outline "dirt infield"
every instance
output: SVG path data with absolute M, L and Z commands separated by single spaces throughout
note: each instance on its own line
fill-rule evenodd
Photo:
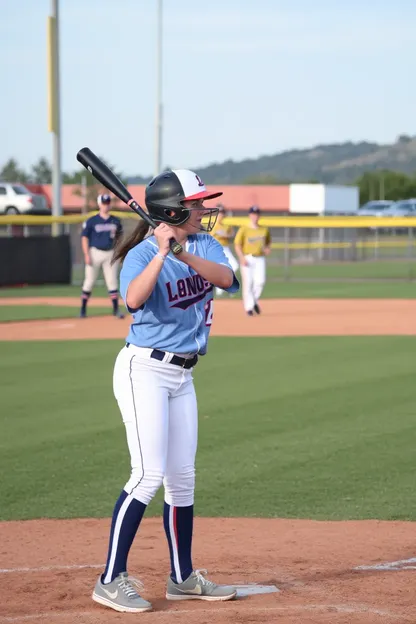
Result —
M 144 597 L 153 602 L 154 612 L 134 615 L 120 614 L 93 604 L 90 595 L 105 558 L 110 520 L 40 520 L 0 523 L 0 624 L 39 622 L 43 624 L 115 624 L 131 620 L 156 623 L 219 624 L 229 623 L 340 624 L 416 623 L 415 583 L 416 563 L 414 523 L 368 521 L 340 522 L 270 519 L 195 519 L 194 564 L 209 569 L 209 576 L 219 582 L 251 587 L 250 592 L 278 588 L 272 593 L 255 593 L 228 603 L 209 603 L 196 601 L 169 603 L 164 596 L 169 557 L 161 519 L 144 519 L 130 556 L 130 573 L 145 582 Z M 416 300 L 307 300 L 263 301 L 261 317 L 246 317 L 239 300 L 217 300 L 212 334 L 220 336 L 366 335 L 416 335 Z M 0 340 L 56 340 L 126 338 L 129 322 L 106 316 L 87 319 L 68 319 L 0 324 Z M 55 298 L 17 299 L 0 299 L 0 305 L 60 305 L 78 307 L 79 299 Z M 108 300 L 95 298 L 90 305 L 102 306 Z M 240 587 L 239 592 L 244 593 L 248 588 Z
M 215 305 L 215 314 L 212 329 L 212 336 L 267 336 L 336 335 L 416 335 L 416 300 L 336 300 L 286 299 L 284 300 L 266 300 L 262 302 L 262 313 L 260 317 L 248 317 L 244 312 L 240 300 L 216 300 Z M 129 315 L 124 321 L 110 317 L 80 318 L 30 321 L 0 324 L 0 340 L 57 340 L 126 338 L 130 319 Z M 38 298 L 32 299 L 0 299 L 0 305 L 15 305 L 24 301 L 23 305 L 53 305 L 79 307 L 79 300 L 70 298 Z M 106 300 L 97 298 L 90 303 L 101 307 Z
M 414 551 L 414 525 L 410 523 L 368 521 L 358 522 L 314 522 L 302 520 L 232 519 L 195 519 L 194 565 L 208 568 L 211 577 L 219 582 L 243 585 L 275 586 L 280 592 L 242 597 L 230 603 L 211 603 L 192 601 L 173 603 L 164 598 L 166 577 L 169 571 L 169 557 L 161 518 L 144 519 L 130 556 L 130 571 L 145 583 L 144 597 L 152 602 L 154 609 L 152 613 L 135 615 L 119 614 L 92 603 L 90 595 L 106 555 L 109 520 L 27 521 L 0 524 L 1 550 L 0 579 L 3 599 L 0 623 L 38 621 L 47 624 L 63 624 L 67 622 L 107 624 L 136 619 L 145 622 L 178 622 L 220 624 L 226 623 L 279 622 L 286 624 L 372 624 L 416 622 L 414 570 L 356 570 L 357 566 L 408 558 Z

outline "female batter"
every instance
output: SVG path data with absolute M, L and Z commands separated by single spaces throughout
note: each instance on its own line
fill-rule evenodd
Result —
M 204 208 L 203 201 L 223 194 L 208 192 L 198 175 L 188 170 L 176 170 L 163 173 L 155 177 L 146 188 L 145 201 L 149 214 L 158 224 L 153 235 L 145 237 L 148 233 L 148 226 L 142 221 L 126 242 L 120 241 L 115 252 L 115 259 L 124 261 L 120 275 L 120 293 L 133 319 L 125 346 L 118 355 L 114 368 L 113 387 L 125 426 L 131 461 L 131 475 L 114 507 L 105 572 L 98 578 L 92 597 L 95 601 L 118 611 L 135 612 L 151 610 L 151 604 L 139 596 L 137 581 L 127 574 L 127 560 L 129 551 L 147 506 L 163 483 L 164 489 L 164 526 L 170 550 L 171 573 L 167 581 L 166 598 L 173 600 L 201 599 L 215 601 L 233 599 L 237 593 L 235 587 L 221 586 L 206 579 L 199 570 L 194 570 L 191 554 L 194 509 L 195 459 L 197 444 L 197 406 L 192 371 L 200 356 L 205 354 L 213 315 L 213 287 L 219 287 L 230 292 L 238 291 L 239 285 L 220 244 L 209 234 L 196 233 L 200 230 L 210 231 L 215 222 L 218 210 Z M 184 251 L 176 257 L 170 252 L 169 242 L 172 237 L 182 244 Z M 202 218 L 209 223 L 205 228 L 201 225 Z

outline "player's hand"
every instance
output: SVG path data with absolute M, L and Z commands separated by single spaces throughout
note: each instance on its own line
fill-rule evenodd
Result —
M 241 258 L 240 261 L 240 265 L 243 266 L 248 266 L 248 260 L 247 262 L 246 258 Z
M 175 233 L 174 229 L 165 223 L 162 223 L 155 228 L 154 233 L 158 244 L 159 250 L 162 255 L 167 256 L 170 250 L 170 240 L 175 237 Z
M 85 264 L 87 265 L 91 265 L 91 259 L 89 254 L 85 254 L 84 256 Z

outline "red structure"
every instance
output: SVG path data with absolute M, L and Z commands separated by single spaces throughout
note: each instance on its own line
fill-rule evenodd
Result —
M 289 208 L 289 186 L 273 185 L 222 185 L 214 186 L 208 185 L 208 190 L 222 190 L 224 194 L 220 200 L 228 210 L 239 212 L 245 212 L 251 205 L 256 204 L 265 212 L 276 213 L 288 212 Z M 81 189 L 78 185 L 64 184 L 62 188 L 62 201 L 64 213 L 76 213 L 82 210 L 84 202 L 83 198 L 76 193 Z M 26 186 L 33 192 L 45 195 L 50 207 L 52 198 L 52 185 L 43 185 L 27 184 Z M 144 204 L 144 185 L 130 185 L 129 190 L 135 199 L 140 203 Z M 117 209 L 124 209 L 124 204 L 117 202 Z

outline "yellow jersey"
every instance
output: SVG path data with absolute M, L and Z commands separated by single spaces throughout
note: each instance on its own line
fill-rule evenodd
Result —
M 234 235 L 233 227 L 228 225 L 224 225 L 224 224 L 217 221 L 214 227 L 210 232 L 213 237 L 223 246 L 229 246 L 230 242 Z
M 249 226 L 241 226 L 237 233 L 234 242 L 234 244 L 241 247 L 244 255 L 263 256 L 265 255 L 264 251 L 271 243 L 271 236 L 268 228 L 260 226 L 256 228 Z

